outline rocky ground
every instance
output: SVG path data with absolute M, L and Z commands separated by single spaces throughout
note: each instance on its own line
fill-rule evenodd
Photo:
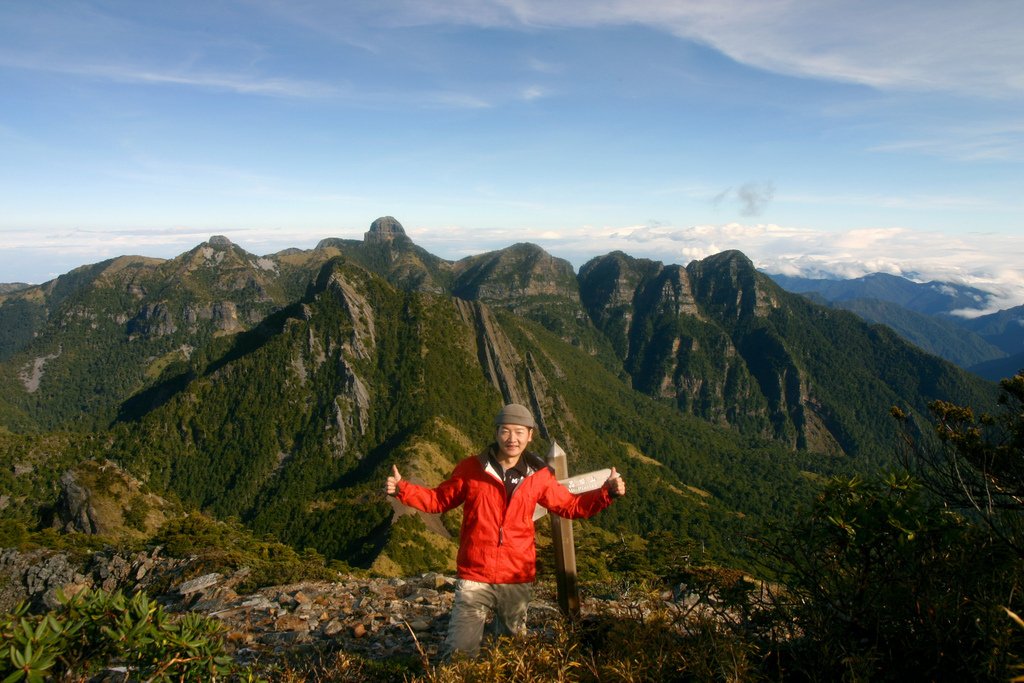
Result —
M 336 581 L 319 581 L 269 587 L 245 595 L 235 591 L 248 575 L 245 569 L 229 574 L 209 573 L 196 576 L 190 560 L 161 557 L 159 550 L 125 556 L 114 553 L 96 553 L 85 564 L 76 564 L 66 554 L 39 551 L 25 554 L 9 549 L 0 551 L 0 609 L 7 611 L 22 600 L 29 600 L 38 610 L 56 605 L 58 588 L 68 594 L 87 588 L 126 591 L 145 590 L 171 612 L 195 611 L 220 620 L 225 626 L 230 647 L 239 663 L 272 662 L 283 656 L 341 650 L 373 658 L 404 658 L 437 660 L 443 641 L 454 594 L 455 577 L 434 573 L 404 579 L 343 577 Z M 539 585 L 530 609 L 530 628 L 539 631 L 561 617 L 552 586 Z M 614 596 L 584 597 L 583 613 L 604 609 L 621 609 L 627 606 Z

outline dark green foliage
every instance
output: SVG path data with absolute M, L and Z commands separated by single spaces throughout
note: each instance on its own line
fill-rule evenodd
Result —
M 134 528 L 140 531 L 145 531 L 145 520 L 151 508 L 143 496 L 136 495 L 129 501 L 129 505 L 126 509 L 124 515 L 124 521 L 127 526 Z
M 16 353 L 27 346 L 33 338 L 36 331 L 42 326 L 46 312 L 43 306 L 27 298 L 17 297 L 12 297 L 0 303 L 0 361 L 8 360 Z
M 43 549 L 66 553 L 72 560 L 84 562 L 94 553 L 111 547 L 111 540 L 101 536 L 71 532 L 61 532 L 52 527 L 39 528 L 16 519 L 0 519 L 0 548 L 12 548 L 23 552 Z M 142 544 L 134 544 L 124 541 L 118 541 L 118 547 L 127 552 L 140 549 Z
M 965 319 L 960 321 L 963 326 L 979 335 L 1011 356 L 1016 356 L 1024 352 L 1024 340 L 1021 336 L 1021 322 L 1024 317 L 1024 304 L 972 319 Z M 1019 370 L 1022 366 L 1018 365 L 1013 371 Z M 1013 373 L 1005 373 L 1004 377 Z
M 986 379 L 993 381 L 998 381 L 1003 378 L 1010 376 L 1024 369 L 1024 350 L 1002 359 L 991 361 L 973 366 L 969 369 L 974 373 Z
M 245 328 L 298 297 L 306 283 L 298 290 L 290 273 L 270 275 L 256 265 L 256 258 L 232 245 L 213 247 L 202 245 L 168 262 L 136 257 L 123 257 L 78 269 L 46 285 L 15 293 L 0 304 L 0 318 L 10 317 L 18 322 L 8 334 L 17 336 L 0 356 L 12 376 L 43 361 L 37 389 L 18 388 L 7 397 L 11 405 L 44 429 L 106 427 L 116 416 L 119 403 L 154 384 L 168 366 L 187 361 L 189 353 L 225 332 Z M 27 326 L 33 336 L 22 340 L 30 332 L 18 332 Z
M 1011 653 L 1022 652 L 1024 633 L 1015 629 L 1002 608 L 1020 609 L 1021 569 L 1018 556 L 997 538 L 925 496 L 922 487 L 904 475 L 892 475 L 883 481 L 834 480 L 806 513 L 799 514 L 777 534 L 767 549 L 785 586 L 779 596 L 777 620 L 793 625 L 788 637 L 778 644 L 784 667 L 812 680 L 1004 680 L 1014 659 Z
M 798 466 L 798 458 L 776 446 L 755 442 L 741 442 L 734 434 L 681 414 L 671 405 L 654 401 L 637 393 L 606 371 L 595 359 L 579 355 L 537 326 L 501 317 L 513 341 L 541 343 L 546 352 L 534 360 L 548 375 L 560 375 L 559 393 L 572 398 L 573 423 L 554 423 L 551 437 L 563 444 L 571 443 L 569 464 L 570 474 L 615 465 L 627 480 L 631 493 L 594 519 L 595 524 L 640 535 L 665 530 L 706 549 L 709 558 L 733 562 L 742 537 L 748 534 L 750 520 L 786 514 L 801 501 L 809 499 L 811 489 Z M 630 456 L 630 449 L 657 464 Z M 528 336 L 515 328 L 528 329 Z
M 243 674 L 226 653 L 224 635 L 218 621 L 192 613 L 173 618 L 159 605 L 140 592 L 130 598 L 119 592 L 111 594 L 96 590 L 64 598 L 58 608 L 47 614 L 30 616 L 24 607 L 0 618 L 0 674 L 8 681 L 72 680 L 82 680 L 90 676 L 101 675 L 112 666 L 125 666 L 134 680 L 161 681 L 204 681 L 228 680 Z
M 143 473 L 154 486 L 171 488 L 182 500 L 221 516 L 238 516 L 259 533 L 272 533 L 297 547 L 315 547 L 325 555 L 357 565 L 369 565 L 382 543 L 391 511 L 376 487 L 365 483 L 392 449 L 440 416 L 459 424 L 475 425 L 483 439 L 491 412 L 500 401 L 479 375 L 476 381 L 452 382 L 453 364 L 473 362 L 463 349 L 464 333 L 450 301 L 400 291 L 354 267 L 340 262 L 328 267 L 320 279 L 320 289 L 300 308 L 285 312 L 271 325 L 244 336 L 196 371 L 188 388 L 137 422 L 116 426 L 117 439 L 108 455 Z M 370 345 L 370 339 L 356 339 L 359 322 L 349 309 L 351 293 L 341 281 L 351 282 L 371 308 L 375 336 L 371 354 L 341 353 L 352 343 Z M 366 405 L 358 405 L 360 386 L 365 388 Z

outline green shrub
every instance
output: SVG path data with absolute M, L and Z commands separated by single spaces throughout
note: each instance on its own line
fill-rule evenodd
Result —
M 131 501 L 129 506 L 124 510 L 124 522 L 126 526 L 142 531 L 146 531 L 146 520 L 151 508 L 144 496 L 136 495 Z
M 29 615 L 25 605 L 0 618 L 0 674 L 4 681 L 41 681 L 68 675 L 85 678 L 115 667 L 123 667 L 136 680 L 159 681 L 210 681 L 225 680 L 242 673 L 227 654 L 220 623 L 191 612 L 179 618 L 171 616 L 142 592 L 129 598 L 120 592 L 86 591 L 69 598 L 63 596 L 57 609 L 43 615 Z
M 28 540 L 30 532 L 26 524 L 22 520 L 14 519 L 0 519 L 0 547 L 5 548 L 22 548 Z
M 201 514 L 192 514 L 186 517 L 175 518 L 166 522 L 152 539 L 153 543 L 163 546 L 169 555 L 177 557 L 197 557 L 192 569 L 198 574 L 216 572 L 228 573 L 245 567 L 250 570 L 249 575 L 236 588 L 241 592 L 249 592 L 265 586 L 295 582 L 302 580 L 335 580 L 339 571 L 350 570 L 344 563 L 332 562 L 329 567 L 324 557 L 314 550 L 306 549 L 301 552 L 269 537 L 259 538 L 236 521 L 224 522 L 214 520 Z

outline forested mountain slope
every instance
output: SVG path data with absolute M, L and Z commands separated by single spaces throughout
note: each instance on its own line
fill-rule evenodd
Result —
M 555 439 L 568 451 L 573 472 L 615 465 L 630 479 L 633 493 L 594 523 L 640 535 L 663 529 L 722 558 L 734 553 L 746 523 L 785 513 L 811 492 L 807 474 L 873 469 L 891 463 L 896 429 L 887 413 L 894 403 L 919 416 L 938 398 L 984 407 L 993 403 L 995 387 L 907 344 L 886 329 L 783 291 L 737 252 L 726 252 L 682 268 L 614 253 L 592 260 L 576 276 L 569 263 L 527 243 L 449 263 L 414 245 L 394 218 L 376 220 L 362 240 L 324 240 L 314 249 L 257 257 L 218 237 L 170 261 L 128 257 L 81 268 L 46 285 L 11 292 L 0 299 L 0 314 L 20 331 L 4 336 L 0 372 L 5 452 L 27 493 L 38 484 L 38 513 L 53 502 L 42 468 L 29 465 L 19 443 L 62 443 L 60 458 L 109 458 L 142 479 L 151 490 L 217 516 L 238 518 L 252 528 L 358 566 L 443 567 L 450 561 L 456 516 L 400 515 L 379 491 L 390 464 L 397 464 L 412 478 L 434 484 L 489 440 L 493 413 L 505 401 L 529 404 L 540 420 L 539 451 Z M 58 429 L 67 432 L 57 439 L 19 434 Z
M 250 331 L 214 339 L 203 354 L 193 354 L 181 374 L 135 399 L 107 437 L 81 446 L 88 455 L 112 459 L 143 479 L 151 489 L 221 517 L 237 517 L 256 530 L 358 566 L 386 562 L 393 507 L 380 490 L 389 465 L 398 464 L 410 478 L 435 483 L 457 462 L 489 442 L 493 412 L 505 401 L 530 403 L 542 426 L 536 446 L 543 451 L 552 439 L 566 447 L 574 473 L 614 465 L 629 478 L 636 492 L 603 516 L 600 524 L 640 534 L 664 529 L 705 548 L 710 555 L 729 556 L 744 516 L 756 518 L 788 508 L 810 491 L 794 457 L 777 446 L 751 444 L 732 431 L 714 427 L 636 393 L 597 360 L 537 324 L 481 304 L 445 296 L 400 289 L 343 257 L 327 263 L 307 296 Z M 416 554 L 398 550 L 399 560 L 415 555 L 435 568 L 444 568 L 452 550 L 447 529 L 455 523 L 424 517 L 401 537 L 419 548 Z

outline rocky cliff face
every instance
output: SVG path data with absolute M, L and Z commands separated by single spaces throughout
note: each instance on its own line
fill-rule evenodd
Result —
M 552 256 L 535 244 L 518 244 L 505 249 L 460 260 L 454 264 L 451 293 L 458 298 L 483 302 L 496 309 L 506 309 L 522 317 L 536 321 L 565 340 L 594 354 L 608 343 L 599 338 L 581 302 L 580 289 L 574 270 L 569 262 Z
M 768 279 L 757 273 L 749 259 L 737 252 L 726 252 L 683 268 L 635 259 L 618 252 L 592 260 L 580 270 L 581 293 L 591 319 L 608 336 L 637 389 L 654 396 L 673 399 L 680 409 L 718 424 L 728 424 L 746 433 L 777 439 L 794 448 L 807 448 L 835 453 L 843 450 L 815 412 L 815 402 L 807 379 L 782 338 L 763 322 L 782 307 L 779 291 Z

